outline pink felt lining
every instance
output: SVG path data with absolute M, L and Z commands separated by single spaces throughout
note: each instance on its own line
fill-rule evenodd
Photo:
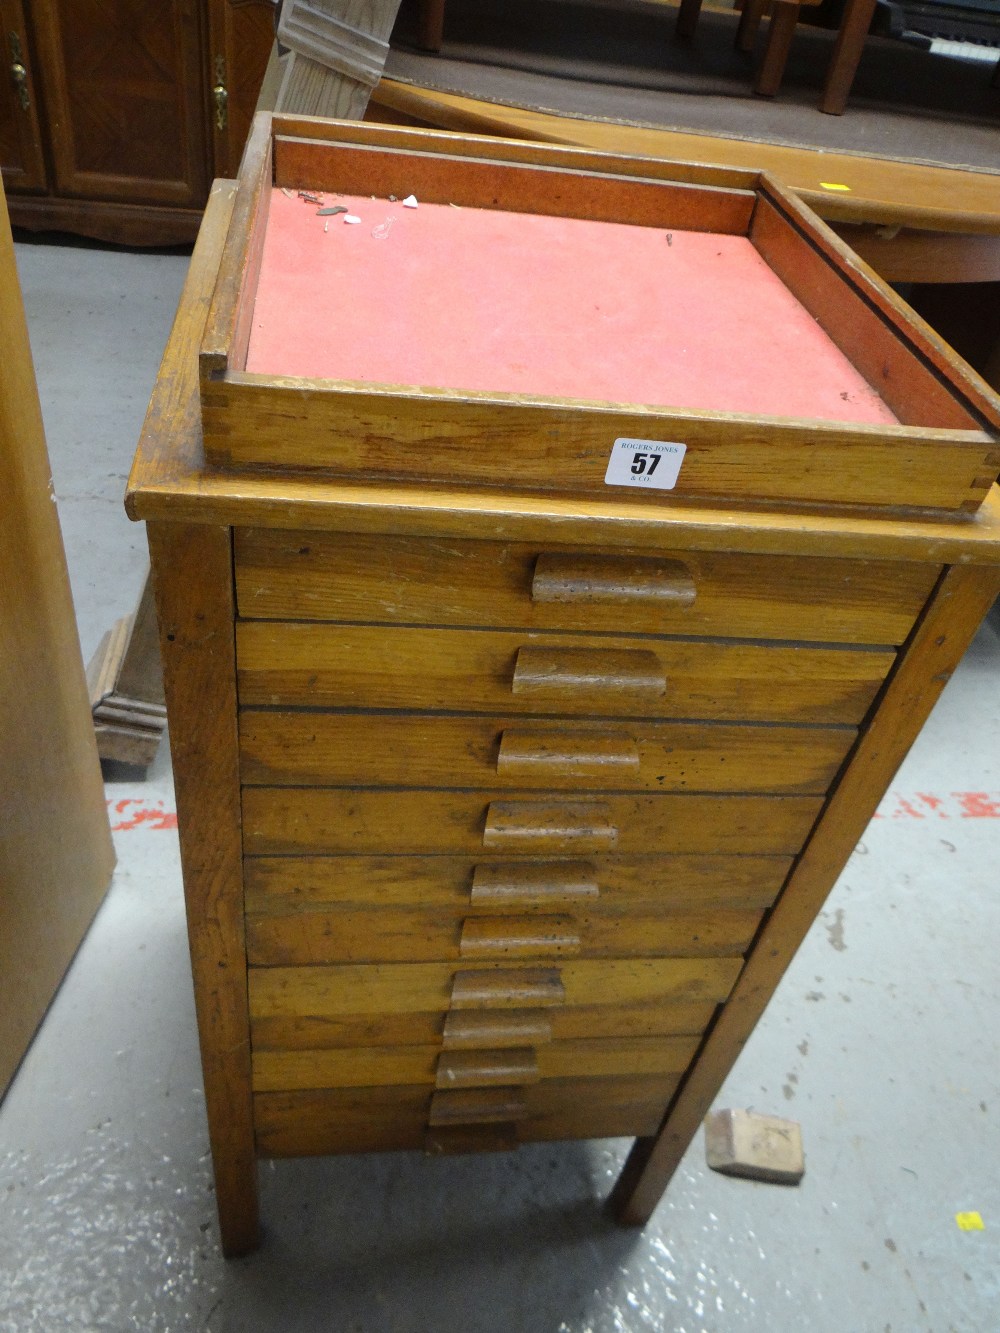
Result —
M 369 198 L 324 196 L 325 205 L 342 204 L 363 220 L 359 226 L 317 216 L 317 206 L 275 190 L 271 200 L 246 370 L 263 374 L 628 403 L 856 422 L 895 423 L 895 416 L 760 257 L 747 238 L 685 231 L 663 229 L 429 204 L 413 209 Z

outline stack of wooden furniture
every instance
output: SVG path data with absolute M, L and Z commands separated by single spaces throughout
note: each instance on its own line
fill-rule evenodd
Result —
M 148 521 L 162 643 L 209 1121 L 225 1252 L 241 1253 L 258 1243 L 255 1158 L 393 1149 L 487 1150 L 533 1140 L 630 1134 L 637 1141 L 612 1200 L 623 1222 L 645 1220 L 1000 584 L 998 401 L 799 202 L 758 174 L 407 130 L 279 117 L 259 120 L 238 185 L 216 185 L 129 483 L 128 512 Z M 826 415 L 787 415 L 794 375 L 764 412 L 670 403 L 672 391 L 596 402 L 578 395 L 487 390 L 448 380 L 388 381 L 381 357 L 408 346 L 393 323 L 428 267 L 432 288 L 475 257 L 475 246 L 433 248 L 434 228 L 569 246 L 598 233 L 607 254 L 654 243 L 662 261 L 641 264 L 640 288 L 701 248 L 704 274 L 717 260 L 801 314 L 801 379 L 821 379 L 819 360 L 849 378 Z M 297 280 L 317 286 L 342 254 L 363 283 L 397 278 L 395 302 L 300 303 Z M 305 349 L 334 329 L 328 372 L 289 372 L 264 345 L 270 322 L 306 328 Z M 731 343 L 709 362 L 710 399 L 736 379 Z M 693 334 L 726 299 L 698 297 L 680 315 Z M 561 330 L 546 324 L 535 361 L 508 370 L 538 377 Z M 751 360 L 787 330 L 744 325 Z M 483 242 L 482 282 L 518 252 Z M 370 348 L 374 376 L 343 373 L 357 341 Z M 669 489 L 647 485 L 653 455 L 677 468 Z M 365 215 L 354 229 L 298 193 Z M 497 349 L 484 322 L 470 375 Z M 412 342 L 415 353 L 447 339 L 444 321 Z M 662 312 L 651 299 L 637 313 L 652 340 Z M 557 249 L 537 250 L 539 286 Z M 283 229 L 298 260 L 281 270 Z M 417 196 L 411 216 L 389 197 Z

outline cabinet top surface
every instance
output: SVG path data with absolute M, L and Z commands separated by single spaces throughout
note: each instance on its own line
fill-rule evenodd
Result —
M 349 483 L 298 473 L 257 470 L 237 473 L 207 465 L 202 448 L 198 369 L 198 352 L 235 195 L 234 182 L 218 181 L 214 187 L 139 444 L 127 490 L 126 507 L 132 518 L 237 525 L 513 539 L 654 549 L 666 545 L 706 549 L 1000 564 L 1000 488 L 994 486 L 976 515 L 941 522 L 893 512 L 884 517 L 716 507 L 678 503 L 665 507 L 640 502 L 507 494 L 423 486 Z
M 628 403 L 826 420 L 897 424 L 897 418 L 745 236 L 497 209 L 324 193 L 318 205 L 292 190 L 271 189 L 245 370 L 268 375 Z

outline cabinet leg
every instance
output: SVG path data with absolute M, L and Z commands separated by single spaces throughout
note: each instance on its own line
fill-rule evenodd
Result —
M 231 529 L 171 522 L 148 524 L 170 731 L 190 950 L 223 1252 L 228 1258 L 249 1252 L 259 1244 L 256 1165 L 251 1093 L 250 1045 L 243 907 L 242 860 L 231 540 Z

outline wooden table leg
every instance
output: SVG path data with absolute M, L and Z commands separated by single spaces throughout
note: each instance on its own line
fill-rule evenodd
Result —
M 774 0 L 763 61 L 756 77 L 753 90 L 761 96 L 774 96 L 779 90 L 800 11 L 798 0 Z
M 675 27 L 675 35 L 680 38 L 690 38 L 694 35 L 700 14 L 702 0 L 681 0 Z
M 875 9 L 876 0 L 847 0 L 846 6 L 829 65 L 823 94 L 818 108 L 825 113 L 837 115 L 843 114 Z
M 443 36 L 445 5 L 446 0 L 421 0 L 419 15 L 417 43 L 422 49 L 435 52 L 439 52 L 443 43 Z
M 259 1244 L 256 1163 L 252 1110 L 249 1026 L 243 908 L 241 815 L 239 779 L 231 538 L 230 529 L 172 522 L 148 524 L 168 708 L 189 938 L 222 1247 L 227 1258 L 246 1253 Z
M 741 16 L 737 30 L 735 45 L 738 50 L 748 53 L 753 50 L 761 22 L 768 0 L 744 0 Z

